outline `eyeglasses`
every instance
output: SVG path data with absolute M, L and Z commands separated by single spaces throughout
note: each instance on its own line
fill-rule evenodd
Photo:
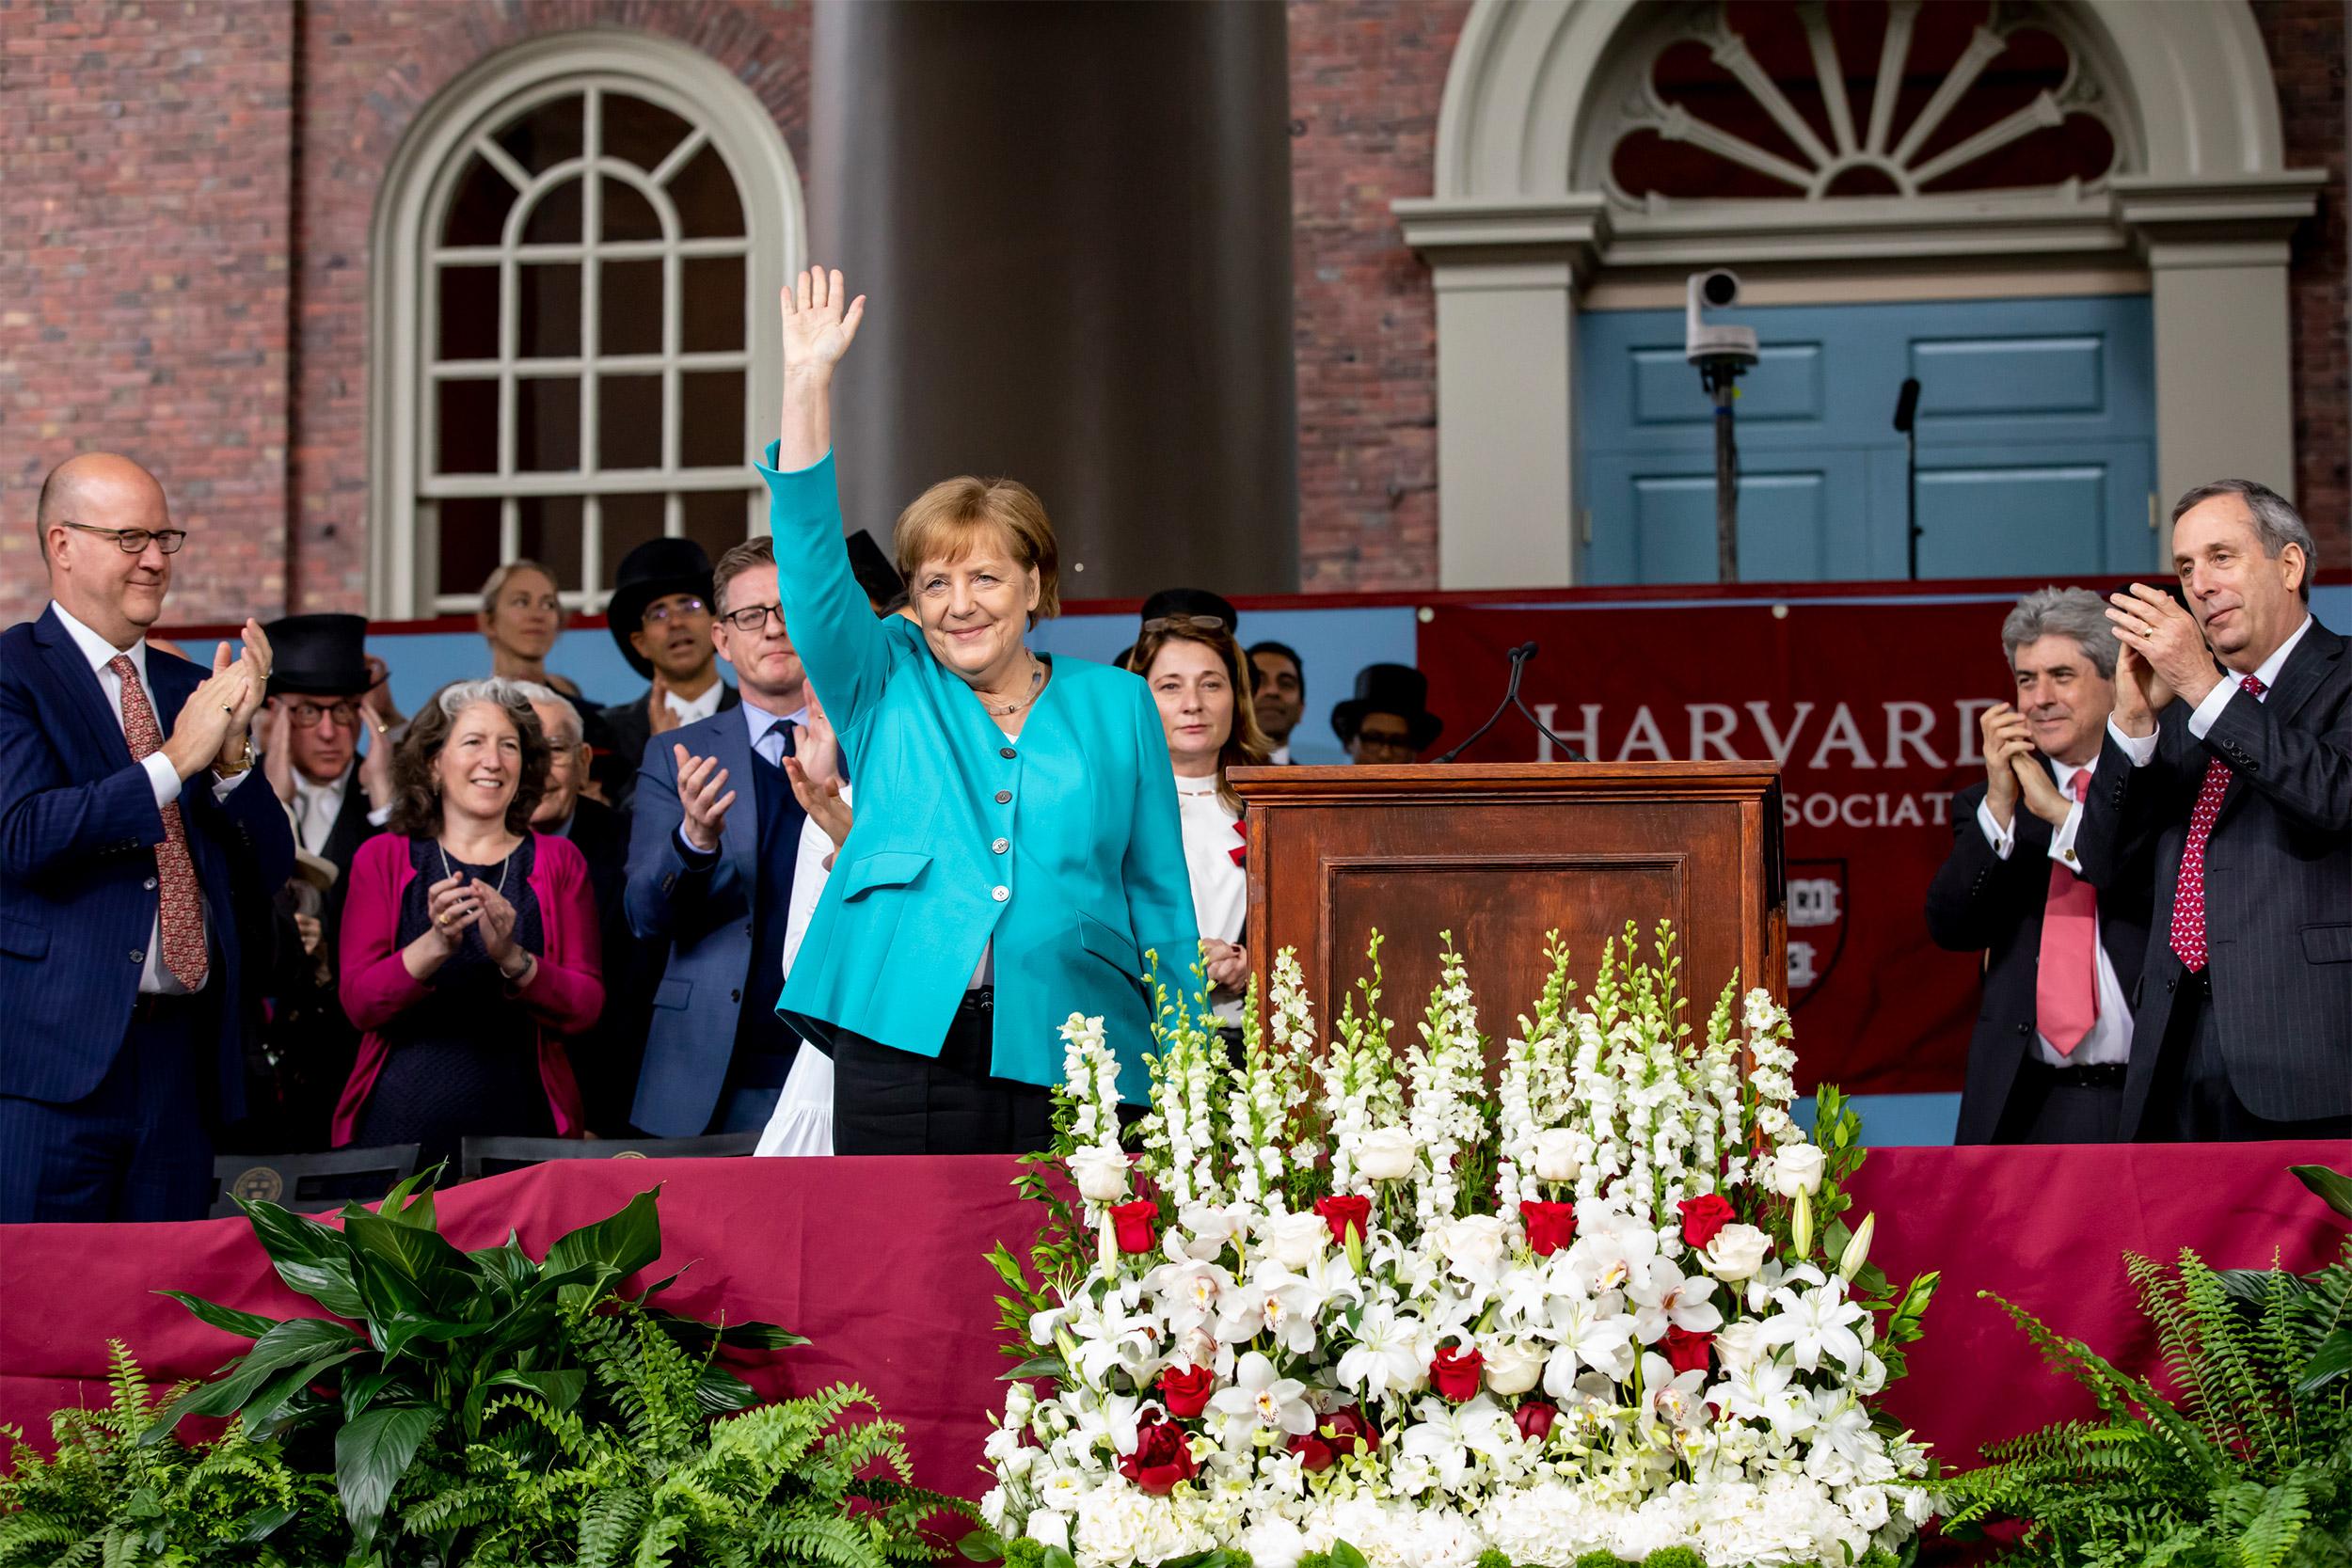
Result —
M 643 622 L 647 625 L 662 625 L 673 619 L 707 613 L 707 607 L 700 598 L 690 596 L 654 605 L 644 612 Z
M 785 615 L 780 605 L 752 606 L 723 614 L 719 618 L 740 634 L 753 635 L 761 631 L 770 616 L 773 617 L 779 628 L 786 626 Z
M 1360 749 L 1416 754 L 1418 750 L 1414 747 L 1408 735 L 1394 735 L 1378 732 L 1359 730 L 1356 742 Z
M 323 706 L 313 703 L 298 702 L 292 705 L 288 712 L 294 727 L 307 729 L 316 726 L 323 718 L 330 720 L 338 729 L 356 730 L 359 721 L 358 706 L 353 702 L 340 702 Z
M 1143 633 L 1149 635 L 1175 628 L 1192 628 L 1207 631 L 1229 632 L 1231 628 L 1220 617 L 1186 614 L 1173 614 L 1145 621 L 1140 628 Z
M 135 555 L 143 553 L 151 543 L 167 555 L 176 554 L 183 546 L 187 537 L 187 531 L 174 529 L 156 531 L 138 529 L 111 530 L 67 522 L 61 526 L 113 538 L 123 552 Z

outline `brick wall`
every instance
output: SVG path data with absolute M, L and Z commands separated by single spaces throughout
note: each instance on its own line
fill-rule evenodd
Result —
M 2346 182 L 2345 6 L 2339 0 L 2259 0 L 2254 8 L 2273 69 L 2280 102 L 2286 162 L 2290 167 L 2326 167 L 2330 175 L 2315 217 L 2302 226 L 2296 238 L 2290 277 L 2298 505 L 2314 532 L 2323 566 L 2339 572 L 2352 565 L 2352 385 L 2348 385 L 2346 337 Z
M 32 522 L 41 476 L 76 451 L 116 449 L 146 464 L 164 482 L 178 521 L 197 536 L 176 564 L 172 617 L 211 621 L 275 608 L 283 595 L 290 15 L 285 6 L 229 3 L 79 5 L 0 0 L 0 626 L 31 616 L 47 598 Z
M 1308 592 L 1435 587 L 1438 579 L 1434 295 L 1428 272 L 1404 245 L 1390 201 L 1432 193 L 1435 134 L 1444 80 L 1469 0 L 1391 0 L 1343 5 L 1321 0 L 1290 0 L 1294 242 L 1300 501 L 1300 587 Z

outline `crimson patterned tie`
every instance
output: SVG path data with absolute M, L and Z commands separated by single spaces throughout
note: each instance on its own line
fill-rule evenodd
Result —
M 2096 965 L 2097 891 L 2065 865 L 2052 863 L 2038 957 L 2036 998 L 2038 1031 L 2061 1056 L 2068 1056 L 2098 1022 Z M 2074 772 L 2070 790 L 2078 801 L 2087 798 L 2092 773 L 2087 768 Z
M 156 848 L 161 895 L 159 918 L 164 964 L 189 991 L 200 990 L 207 977 L 209 958 L 204 932 L 199 888 L 188 850 L 181 808 L 176 800 L 160 808 L 166 831 L 166 841 Z M 123 728 L 134 759 L 140 762 L 161 749 L 162 739 L 151 706 L 130 657 L 118 654 L 107 666 L 120 680 Z
M 2204 969 L 2209 961 L 2204 897 L 2204 866 L 2208 842 L 2232 775 L 2229 768 L 2217 755 L 2210 761 L 2194 806 L 2179 873 L 2169 929 L 2169 945 L 2191 974 Z M 2240 689 L 2259 699 L 2266 692 L 2265 684 L 2251 674 L 2243 677 Z

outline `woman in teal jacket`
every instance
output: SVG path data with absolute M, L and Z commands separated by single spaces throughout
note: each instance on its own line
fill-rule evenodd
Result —
M 1024 634 L 1058 607 L 1052 527 L 1033 494 L 1011 482 L 957 479 L 935 486 L 900 515 L 894 543 L 917 622 L 874 615 L 848 561 L 830 449 L 829 377 L 854 336 L 865 300 L 845 306 L 840 274 L 805 271 L 783 298 L 786 379 L 781 436 L 765 464 L 785 621 L 854 768 L 856 814 L 778 1006 L 833 1042 L 837 1154 L 1025 1152 L 1051 1142 L 1049 1086 L 1062 1078 L 1060 1026 L 1073 1012 L 1101 1019 L 1120 1060 L 1122 1098 L 1145 1101 L 1152 1009 L 1142 985 L 1147 955 L 1156 954 L 1163 979 L 1197 989 L 1198 941 L 1170 765 L 1157 709 L 1143 681 L 1122 670 L 1030 652 Z M 715 800 L 723 776 L 693 784 Z

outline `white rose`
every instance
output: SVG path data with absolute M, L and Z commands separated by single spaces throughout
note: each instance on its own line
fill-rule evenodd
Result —
M 1129 1163 L 1124 1153 L 1117 1148 L 1099 1146 L 1087 1146 L 1076 1150 L 1069 1159 L 1073 1174 L 1082 1196 L 1091 1201 L 1102 1203 L 1115 1202 L 1125 1197 L 1129 1191 Z
M 1294 1568 L 1308 1544 L 1297 1526 L 1279 1515 L 1262 1516 L 1244 1536 L 1241 1544 L 1258 1568 Z
M 1465 1277 L 1491 1277 L 1508 1257 L 1508 1231 L 1505 1222 L 1497 1215 L 1473 1215 L 1444 1222 L 1436 1227 L 1438 1250 L 1455 1273 Z
M 1842 1499 L 1846 1511 L 1856 1526 L 1867 1531 L 1875 1531 L 1887 1522 L 1889 1515 L 1888 1504 L 1884 1492 L 1877 1485 L 1856 1485 L 1849 1489 Z
M 1769 1238 L 1756 1227 L 1741 1224 L 1727 1225 L 1700 1254 L 1702 1263 L 1709 1273 L 1725 1281 L 1744 1280 L 1754 1275 L 1762 1265 L 1770 1247 Z
M 1577 1137 L 1571 1130 L 1562 1128 L 1545 1131 L 1537 1135 L 1534 1155 L 1534 1171 L 1539 1180 L 1549 1181 L 1574 1180 L 1581 1171 L 1581 1163 L 1576 1148 Z
M 1735 1374 L 1752 1366 L 1758 1353 L 1756 1339 L 1762 1329 L 1761 1322 L 1752 1319 L 1742 1319 L 1724 1325 L 1716 1332 L 1714 1348 L 1722 1367 L 1727 1374 Z
M 1484 1370 L 1486 1383 L 1490 1390 L 1500 1396 L 1515 1396 L 1532 1390 L 1543 1376 L 1546 1365 L 1545 1355 L 1516 1342 L 1503 1342 L 1485 1350 Z
M 1023 1533 L 1050 1549 L 1069 1550 L 1070 1534 L 1068 1515 L 1049 1510 L 1039 1509 L 1029 1514 Z
M 1410 1175 L 1415 1167 L 1419 1152 L 1417 1141 L 1407 1130 L 1398 1126 L 1373 1130 L 1357 1140 L 1353 1163 L 1361 1174 L 1372 1180 L 1395 1180 Z
M 1809 1195 L 1818 1192 L 1823 1176 L 1824 1153 L 1819 1147 L 1808 1143 L 1792 1143 L 1779 1147 L 1772 1157 L 1772 1185 L 1781 1196 L 1794 1197 L 1800 1190 Z
M 1329 1236 L 1328 1227 L 1320 1215 L 1308 1212 L 1275 1215 L 1259 1227 L 1258 1238 L 1264 1254 L 1284 1266 L 1293 1270 L 1305 1268 L 1316 1259 Z

